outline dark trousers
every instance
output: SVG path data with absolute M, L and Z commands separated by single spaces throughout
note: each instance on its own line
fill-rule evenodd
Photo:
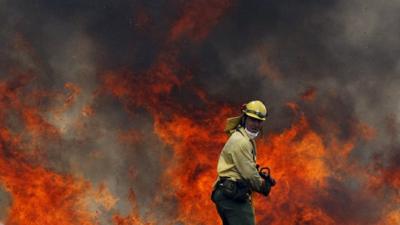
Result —
M 221 190 L 217 189 L 212 193 L 212 199 L 216 206 L 218 213 L 221 218 L 224 225 L 255 225 L 255 221 L 254 210 L 250 199 L 242 202 L 235 201 L 224 196 Z

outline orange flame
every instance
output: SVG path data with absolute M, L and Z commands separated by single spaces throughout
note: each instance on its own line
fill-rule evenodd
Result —
M 15 161 L 6 161 L 1 158 L 0 167 L 2 172 L 0 177 L 7 191 L 11 193 L 13 201 L 6 224 L 14 225 L 15 224 L 36 224 L 40 225 L 51 224 L 69 225 L 76 224 L 93 225 L 92 221 L 93 215 L 89 214 L 85 205 L 81 199 L 89 185 L 81 180 L 77 180 L 68 175 L 64 176 L 57 174 L 39 167 L 34 168 Z
M 170 40 L 175 41 L 184 35 L 185 35 L 195 41 L 199 41 L 204 39 L 208 34 L 211 28 L 217 24 L 219 19 L 225 11 L 231 4 L 231 0 L 210 0 L 204 1 L 198 0 L 188 1 L 188 3 L 184 5 L 183 14 L 180 18 L 174 25 L 171 30 L 170 35 Z
M 42 138 L 59 139 L 59 131 L 43 118 L 39 109 L 28 105 L 32 96 L 24 96 L 21 89 L 24 85 L 27 78 L 23 76 L 0 84 L 0 90 L 2 97 L 0 104 L 3 106 L 0 112 L 0 181 L 4 186 L 5 190 L 9 192 L 12 198 L 12 202 L 6 224 L 10 225 L 25 224 L 36 224 L 40 225 L 53 224 L 71 225 L 76 224 L 93 225 L 93 215 L 88 209 L 83 197 L 90 188 L 90 184 L 82 179 L 67 175 L 59 174 L 38 165 L 33 165 L 29 162 L 33 159 L 42 157 L 33 154 L 41 154 L 41 152 L 35 152 L 31 154 L 23 149 L 25 146 L 36 145 Z M 24 131 L 30 135 L 28 140 L 29 144 L 8 128 L 6 121 L 8 117 L 15 114 L 19 115 L 24 125 Z
M 20 76 L 13 80 L 0 82 L 0 181 L 13 198 L 6 221 L 6 225 L 18 225 L 22 224 L 45 225 L 49 224 L 72 225 L 76 224 L 91 225 L 98 224 L 98 213 L 91 211 L 86 198 L 91 198 L 113 216 L 109 222 L 118 225 L 189 224 L 220 224 L 214 205 L 210 200 L 211 187 L 216 178 L 216 166 L 219 154 L 227 138 L 223 131 L 225 119 L 234 115 L 241 110 L 228 105 L 222 105 L 209 99 L 205 91 L 190 83 L 190 76 L 178 63 L 178 50 L 166 46 L 149 70 L 140 74 L 122 70 L 105 72 L 101 77 L 101 85 L 95 96 L 110 94 L 120 101 L 129 113 L 134 113 L 133 109 L 144 108 L 154 119 L 153 130 L 160 140 L 173 150 L 170 158 L 162 159 L 160 167 L 167 167 L 154 184 L 160 186 L 160 192 L 152 198 L 151 210 L 143 215 L 134 191 L 130 190 L 129 199 L 132 209 L 129 215 L 122 215 L 114 209 L 120 199 L 113 195 L 106 183 L 102 183 L 98 191 L 93 190 L 92 184 L 84 178 L 51 170 L 45 167 L 45 152 L 35 152 L 28 154 L 26 149 L 37 148 L 42 139 L 60 141 L 63 134 L 43 115 L 49 112 L 57 115 L 69 109 L 79 97 L 80 88 L 72 83 L 65 83 L 68 94 L 34 90 L 29 97 L 21 89 L 32 80 L 31 76 Z M 294 101 L 286 104 L 298 118 L 290 127 L 278 133 L 272 133 L 258 141 L 258 160 L 260 164 L 269 166 L 278 183 L 267 199 L 254 195 L 258 224 L 286 225 L 299 224 L 321 225 L 340 224 L 352 225 L 360 223 L 349 218 L 344 221 L 322 206 L 318 198 L 331 198 L 328 188 L 330 178 L 345 183 L 343 173 L 350 174 L 362 184 L 359 190 L 361 196 L 374 196 L 390 198 L 382 211 L 382 218 L 377 222 L 372 220 L 371 224 L 396 225 L 400 220 L 398 205 L 400 201 L 399 192 L 392 194 L 388 197 L 382 187 L 400 188 L 400 171 L 396 164 L 379 169 L 377 175 L 361 166 L 351 162 L 351 155 L 360 141 L 372 141 L 376 136 L 376 130 L 359 121 L 350 121 L 354 133 L 345 138 L 338 138 L 339 128 L 321 118 L 317 119 L 319 125 L 329 128 L 330 134 L 325 134 L 314 129 L 300 107 Z M 203 1 L 195 0 L 186 3 L 181 17 L 173 25 L 168 35 L 167 46 L 185 36 L 197 41 L 204 39 L 230 5 L 230 1 Z M 167 221 L 157 216 L 158 205 L 165 199 L 176 200 L 176 216 Z M 132 130 L 117 133 L 118 141 L 128 145 L 135 145 L 143 139 L 143 134 Z M 201 102 L 202 107 L 192 102 L 181 104 L 172 92 L 189 86 L 196 95 L 191 101 Z M 39 107 L 41 99 L 53 97 L 63 104 L 50 110 Z M 94 109 L 87 104 L 80 113 L 88 120 L 95 115 Z M 16 115 L 23 125 L 18 129 L 7 124 L 7 119 Z M 311 102 L 316 98 L 315 89 L 311 89 L 302 94 L 302 99 Z M 147 15 L 138 15 L 138 28 L 151 22 Z M 22 40 L 16 41 L 16 47 L 31 52 L 31 48 Z M 278 75 L 274 68 L 261 64 L 259 70 Z M 130 167 L 129 176 L 135 177 L 138 173 Z M 92 153 L 93 158 L 99 158 L 97 150 Z M 81 127 L 76 126 L 78 134 Z

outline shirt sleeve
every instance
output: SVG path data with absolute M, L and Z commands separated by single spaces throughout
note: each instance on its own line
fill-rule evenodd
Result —
M 256 168 L 256 163 L 254 162 L 252 153 L 250 149 L 245 144 L 245 143 L 239 141 L 239 142 L 236 146 L 231 152 L 231 156 L 235 166 L 242 177 L 245 180 L 249 183 L 251 188 L 253 191 L 262 192 L 263 180 L 260 176 Z

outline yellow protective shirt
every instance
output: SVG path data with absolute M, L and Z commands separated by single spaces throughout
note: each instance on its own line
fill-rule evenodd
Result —
M 218 161 L 217 171 L 219 177 L 228 177 L 233 180 L 243 179 L 247 181 L 250 186 L 252 191 L 261 192 L 263 181 L 258 172 L 256 168 L 256 148 L 255 141 L 249 138 L 243 127 L 240 127 L 230 136 L 223 148 Z

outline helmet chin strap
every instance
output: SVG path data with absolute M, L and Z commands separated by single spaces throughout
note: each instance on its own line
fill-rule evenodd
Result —
M 258 136 L 259 132 L 260 131 L 256 132 L 252 132 L 250 131 L 246 128 L 245 127 L 245 131 L 251 139 L 254 139 Z

